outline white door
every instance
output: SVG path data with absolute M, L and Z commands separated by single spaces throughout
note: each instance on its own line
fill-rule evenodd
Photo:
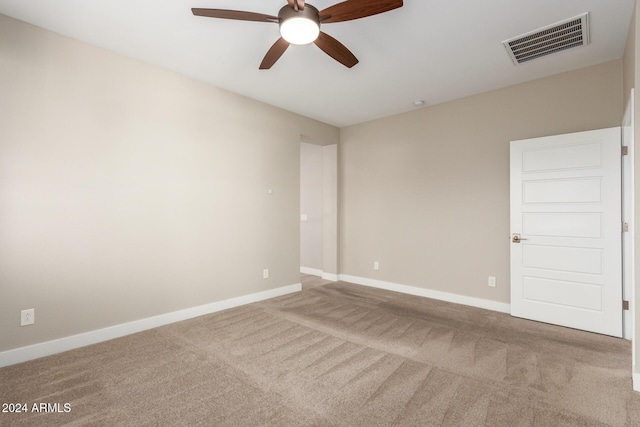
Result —
M 611 128 L 593 131 L 516 141 L 511 141 L 511 314 L 515 316 L 620 337 L 622 336 L 621 171 L 621 128 Z

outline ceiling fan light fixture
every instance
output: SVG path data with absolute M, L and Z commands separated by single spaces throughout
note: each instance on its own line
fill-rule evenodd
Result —
M 260 64 L 259 70 L 269 70 L 288 48 L 292 44 L 308 44 L 313 42 L 318 48 L 335 60 L 348 68 L 352 68 L 359 62 L 352 52 L 336 39 L 324 32 L 320 31 L 321 23 L 332 23 L 349 21 L 364 18 L 393 10 L 403 6 L 403 0 L 353 0 L 343 1 L 320 11 L 305 0 L 287 0 L 287 4 L 281 8 L 277 16 L 253 12 L 224 9 L 214 9 L 192 8 L 192 13 L 197 16 L 246 21 L 275 23 L 279 25 L 281 35 L 269 49 Z
M 307 4 L 304 9 L 296 10 L 288 6 L 283 7 L 280 11 L 278 15 L 281 36 L 288 42 L 292 44 L 301 45 L 312 43 L 317 39 L 320 33 L 320 24 L 319 13 L 317 9 L 311 5 Z
M 302 45 L 309 44 L 316 40 L 320 32 L 318 24 L 309 18 L 301 17 L 292 17 L 280 23 L 280 32 L 282 37 L 291 44 Z

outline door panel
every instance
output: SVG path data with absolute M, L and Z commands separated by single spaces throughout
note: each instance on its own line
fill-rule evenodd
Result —
M 540 172 L 545 171 L 600 167 L 601 165 L 601 143 L 586 143 L 576 146 L 571 146 L 549 147 L 541 149 L 527 151 L 523 153 L 523 172 Z
M 602 249 L 554 246 L 527 245 L 522 247 L 523 257 L 523 267 L 531 269 L 550 270 L 559 271 L 569 273 L 592 274 L 602 275 Z
M 622 336 L 621 186 L 620 128 L 593 131 L 511 142 L 511 233 L 520 233 L 522 240 L 511 243 L 511 315 L 616 336 Z
M 592 203 L 601 201 L 601 179 L 589 179 L 583 178 L 571 180 L 564 179 L 537 181 L 529 181 L 523 183 L 523 203 L 528 204 L 565 203 Z
M 601 214 L 597 213 L 523 213 L 522 218 L 522 228 L 524 233 L 531 236 L 546 237 L 583 238 L 602 238 L 602 221 Z
M 574 282 L 555 280 L 537 277 L 525 277 L 523 279 L 523 295 L 525 300 L 537 303 L 543 303 L 564 306 L 573 309 L 577 308 L 597 311 L 602 310 L 602 286 L 597 285 Z

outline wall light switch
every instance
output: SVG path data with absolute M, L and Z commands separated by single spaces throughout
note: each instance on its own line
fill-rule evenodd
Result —
M 306 214 L 301 214 L 300 219 L 300 220 L 304 222 L 304 221 L 308 221 L 308 215 Z

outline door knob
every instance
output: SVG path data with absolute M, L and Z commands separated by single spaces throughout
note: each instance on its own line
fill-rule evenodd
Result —
M 520 234 L 518 233 L 513 233 L 512 236 L 512 242 L 515 243 L 519 243 L 523 240 L 527 240 L 526 238 L 522 238 Z

